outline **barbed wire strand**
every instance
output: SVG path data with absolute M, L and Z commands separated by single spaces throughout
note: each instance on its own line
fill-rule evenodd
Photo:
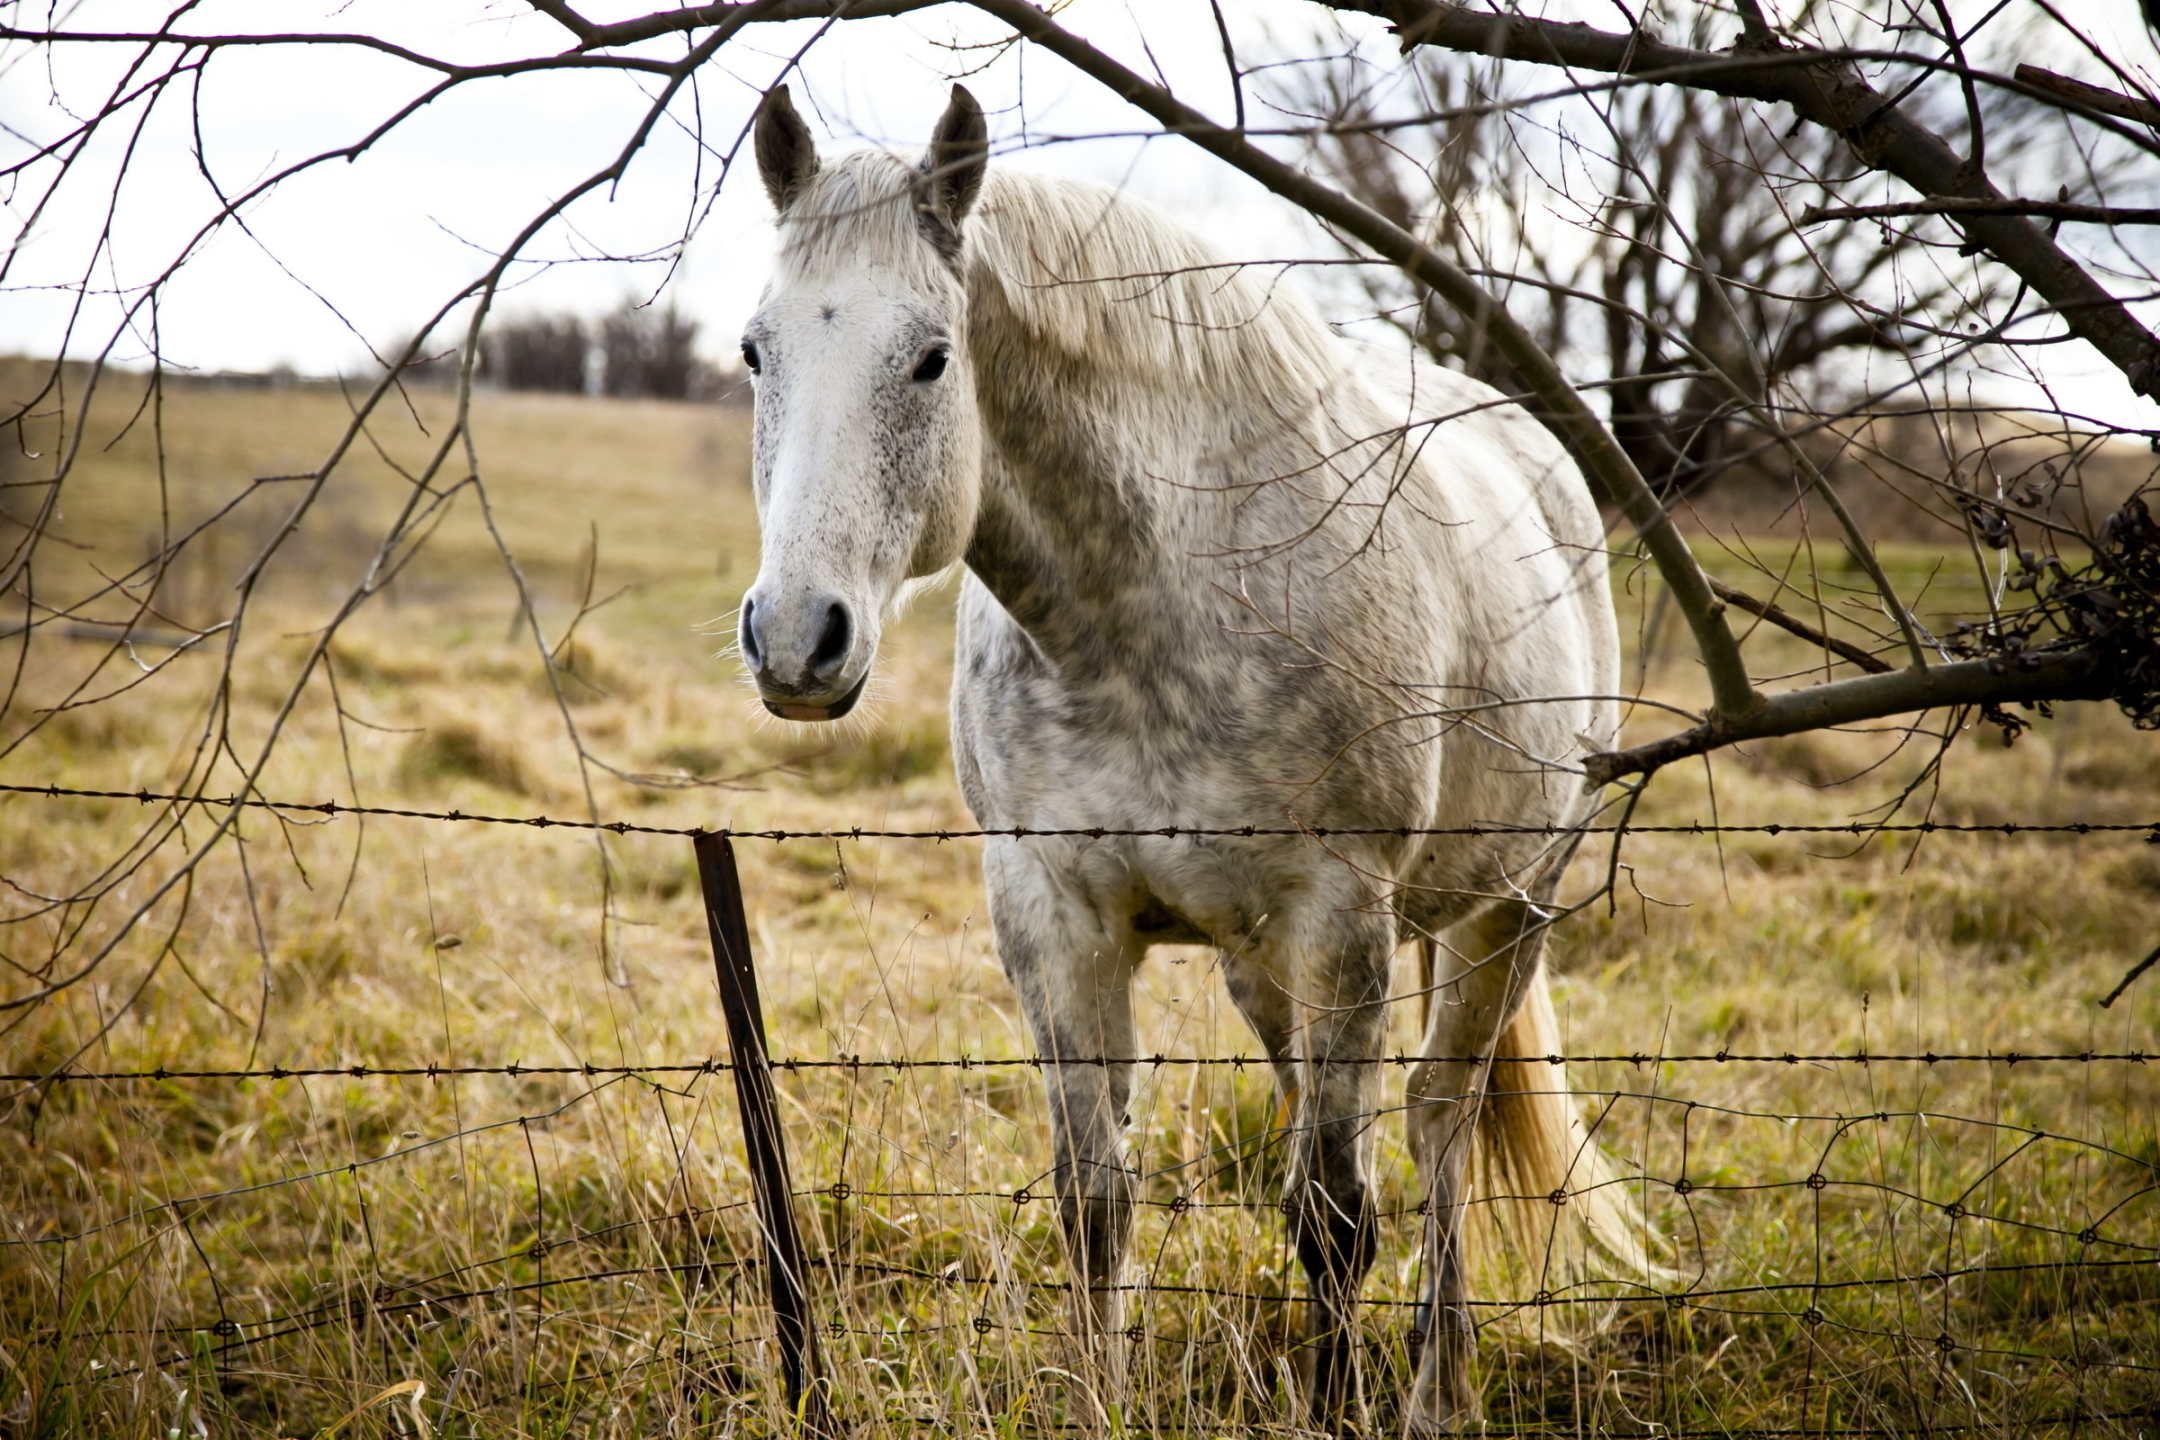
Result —
M 1882 834 L 1957 835 L 2143 835 L 2160 844 L 2160 822 L 1951 822 L 1947 821 L 1729 824 L 1696 822 L 1668 825 L 1517 826 L 1500 823 L 1446 827 L 1352 827 L 1316 825 L 1011 827 L 914 829 L 848 828 L 812 829 L 663 826 L 627 821 L 502 815 L 349 804 L 336 801 L 301 802 L 237 796 L 215 797 L 159 792 L 86 789 L 47 785 L 0 784 L 0 792 L 59 799 L 101 799 L 220 808 L 240 807 L 330 817 L 355 816 L 693 838 L 718 835 L 733 840 L 937 840 L 1057 838 L 1285 838 L 1482 836 L 1516 834 L 1556 838 L 1578 835 L 1818 835 L 1863 836 Z
M 579 1076 L 588 1078 L 661 1074 L 713 1074 L 733 1071 L 732 1062 L 717 1058 L 637 1064 L 380 1066 L 363 1065 L 190 1070 L 163 1066 L 133 1070 L 0 1073 L 0 1082 L 53 1084 L 99 1082 L 117 1083 L 192 1080 L 252 1081 L 321 1078 L 361 1079 Z M 1709 1052 L 1705 1053 L 1589 1052 L 1510 1058 L 1555 1066 L 1571 1064 L 1721 1064 L 1840 1065 L 1976 1063 L 2009 1066 L 2049 1063 L 2148 1063 L 2160 1053 L 2143 1051 L 2005 1052 Z M 844 1056 L 833 1058 L 780 1057 L 767 1062 L 782 1071 L 1041 1069 L 1048 1065 L 1256 1069 L 1268 1063 L 1262 1056 L 1149 1054 L 1129 1056 L 1070 1056 L 1047 1062 L 1043 1056 L 926 1058 Z M 1317 1066 L 1374 1064 L 1406 1068 L 1430 1062 L 1480 1064 L 1485 1057 L 1396 1053 L 1368 1058 L 1315 1056 L 1305 1062 Z

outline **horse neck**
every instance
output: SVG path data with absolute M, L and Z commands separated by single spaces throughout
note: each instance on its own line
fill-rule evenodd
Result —
M 1148 639 L 1190 631 L 1174 622 L 1179 611 L 1195 603 L 1190 580 L 1195 554 L 1213 548 L 1211 506 L 1185 482 L 1221 416 L 1209 417 L 1193 395 L 1131 385 L 1101 366 L 1048 356 L 1016 327 L 972 316 L 969 332 L 987 452 L 979 517 L 966 558 L 970 568 L 1048 657 L 1069 665 L 1110 664 L 1111 652 L 1142 662 Z M 1116 648 L 1101 644 L 1109 634 L 1119 637 Z
M 1258 511 L 1296 506 L 1291 491 L 1259 497 L 1237 482 L 1277 466 L 1285 474 L 1311 463 L 1311 408 L 1334 371 L 1327 335 L 1292 299 L 1224 269 L 1205 244 L 1147 208 L 1072 182 L 993 173 L 966 262 L 967 333 L 986 445 L 983 495 L 967 563 L 1049 657 L 1108 666 L 1159 664 L 1155 648 L 1200 645 L 1224 630 L 1223 562 Z

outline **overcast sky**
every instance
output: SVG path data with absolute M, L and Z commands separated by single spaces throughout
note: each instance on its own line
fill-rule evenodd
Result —
M 333 162 L 282 184 L 189 256 L 154 315 L 167 363 L 190 368 L 354 373 L 469 283 L 550 200 L 611 161 L 642 117 L 653 78 L 587 70 L 471 83 L 422 111 L 354 163 Z M 215 188 L 235 194 L 301 158 L 355 141 L 430 83 L 428 71 L 349 47 L 285 47 L 220 51 L 199 79 L 173 86 L 139 129 L 112 127 L 31 233 L 0 295 L 0 353 L 98 353 L 119 326 L 120 303 L 173 264 L 217 207 Z M 951 5 L 896 19 L 846 22 L 811 46 L 794 81 L 798 103 L 831 145 L 921 145 L 955 74 L 964 74 L 989 111 L 1000 160 L 1122 184 L 1172 209 L 1240 258 L 1332 253 L 1287 207 L 1179 140 L 1140 138 L 1146 119 L 1046 54 L 993 46 L 1005 32 L 974 10 Z M 762 283 L 770 241 L 768 206 L 748 163 L 715 185 L 757 96 L 821 30 L 807 22 L 748 28 L 723 50 L 613 191 L 588 197 L 531 245 L 504 308 L 600 311 L 662 285 L 703 327 L 702 349 L 726 357 Z M 481 63 L 563 50 L 568 35 L 518 0 L 206 0 L 181 22 L 186 31 L 368 32 L 445 59 Z M 1231 103 L 1220 39 L 1208 0 L 1078 0 L 1061 18 L 1140 71 L 1164 74 L 1186 98 L 1226 118 Z M 53 139 L 94 108 L 138 47 L 117 45 L 47 54 L 21 45 L 0 50 L 0 146 Z M 1222 6 L 1245 57 L 1359 43 L 1382 62 L 1394 51 L 1379 22 L 1334 15 L 1303 0 L 1243 0 Z M 2077 406 L 2147 426 L 2159 418 L 2081 345 L 2050 356 Z M 2150 68 L 2154 53 L 2131 0 L 2083 0 L 2071 10 L 2127 63 Z M 156 23 L 164 6 L 89 0 L 54 7 L 69 30 L 138 29 Z M 1554 0 L 1542 13 L 1614 25 L 1611 0 Z M 127 362 L 147 356 L 147 311 L 113 352 Z M 650 4 L 586 5 L 598 20 L 646 12 Z M 19 226 L 34 194 L 0 189 Z M 641 53 L 673 59 L 680 37 L 650 42 Z M 16 24 L 37 23 L 45 7 L 9 6 Z M 90 303 L 75 297 L 95 253 Z M 193 156 L 197 128 L 210 164 L 207 178 Z M 687 232 L 677 265 L 622 256 L 671 256 Z M 110 205 L 112 245 L 96 251 Z M 112 181 L 132 145 L 126 183 Z
M 643 116 L 653 77 L 572 71 L 475 83 L 433 104 L 352 165 L 337 161 L 284 183 L 195 253 L 165 293 L 156 316 L 168 364 L 207 369 L 351 371 L 462 288 L 553 198 L 611 162 Z M 1253 187 L 1178 141 L 1138 139 L 1144 118 L 1048 56 L 970 48 L 1001 38 L 999 27 L 961 6 L 901 18 L 851 22 L 816 40 L 793 83 L 798 104 L 835 149 L 871 143 L 920 147 L 961 71 L 987 108 L 1000 153 L 1022 163 L 1133 187 L 1245 254 L 1316 242 Z M 707 328 L 704 349 L 726 355 L 761 286 L 771 237 L 769 207 L 748 163 L 713 188 L 759 93 L 820 30 L 809 22 L 751 28 L 726 46 L 612 193 L 591 195 L 530 247 L 507 307 L 604 309 L 662 284 Z M 112 250 L 90 279 L 103 294 L 134 289 L 169 266 L 218 205 L 213 187 L 235 194 L 285 165 L 361 137 L 433 78 L 410 64 L 352 49 L 321 46 L 221 52 L 196 88 L 175 85 L 143 130 L 117 204 Z M 567 34 L 520 3 L 354 4 L 203 4 L 183 24 L 193 34 L 253 29 L 365 31 L 461 63 L 519 58 L 565 49 Z M 0 352 L 50 354 L 65 333 L 128 132 L 115 129 L 34 232 L 0 303 Z M 1143 69 L 1155 64 L 1188 96 L 1229 109 L 1221 42 L 1206 3 L 1154 0 L 1135 6 L 1097 1 L 1068 12 L 1092 37 Z M 18 52 L 0 78 L 0 125 L 45 139 L 93 108 L 133 46 L 69 51 L 51 71 L 41 57 Z M 1232 6 L 1240 41 L 1261 49 L 1270 27 L 1287 38 L 1337 29 L 1325 12 L 1296 0 Z M 139 29 L 153 18 L 151 6 L 83 4 L 67 16 L 68 29 Z M 108 299 L 75 318 L 70 352 L 95 353 L 115 328 L 118 310 Z M 668 253 L 690 231 L 678 268 L 617 258 Z M 199 122 L 211 178 L 194 164 L 192 130 Z M 681 40 L 653 41 L 643 53 L 673 59 Z M 1149 43 L 1138 45 L 1135 7 L 1147 13 Z M 116 353 L 134 359 L 148 348 L 135 338 Z

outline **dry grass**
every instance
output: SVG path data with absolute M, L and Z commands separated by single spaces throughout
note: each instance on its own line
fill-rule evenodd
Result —
M 427 1383 L 417 1414 L 444 1436 L 764 1434 L 779 1415 L 728 1082 L 724 1075 L 75 1083 L 16 1098 L 0 1122 L 0 1433 L 16 1436 L 309 1435 L 400 1380 Z M 1649 1064 L 1574 1066 L 1646 1201 L 1696 1299 L 1679 1306 L 1612 1280 L 1486 1311 L 1485 1388 L 1496 1427 L 1589 1433 L 1978 1429 L 2018 1434 L 2079 1413 L 2084 1433 L 2143 1434 L 2160 1399 L 2156 1087 L 2145 1065 Z M 599 591 L 636 587 L 583 622 L 551 685 L 467 496 L 385 599 L 342 632 L 333 656 L 348 725 L 313 686 L 262 783 L 272 795 L 576 814 L 584 790 L 563 717 L 620 773 L 721 783 L 667 788 L 589 772 L 601 812 L 666 825 L 931 827 L 965 824 L 942 743 L 950 597 L 932 595 L 895 632 L 867 715 L 815 736 L 762 719 L 703 621 L 726 614 L 755 566 L 739 417 L 669 405 L 483 397 L 477 415 L 481 469 L 552 638 L 569 622 L 597 525 Z M 1272 1102 L 1256 1069 L 1166 1067 L 1145 1077 L 1132 1135 L 1146 1179 L 1135 1400 L 1102 1418 L 1066 1382 L 1051 1210 L 1009 1197 L 1046 1188 L 1043 1108 L 1024 1067 L 787 1075 L 782 1088 L 836 1407 L 864 1433 L 1043 1433 L 1062 1423 L 1213 1434 L 1282 1424 L 1298 1277 L 1273 1206 Z M 597 848 L 579 836 L 393 820 L 268 823 L 204 865 L 182 920 L 172 904 L 86 983 L 8 1019 L 0 1067 L 33 1071 L 96 1039 L 82 1068 L 634 1064 L 709 1056 L 721 1034 L 687 841 L 611 839 L 621 985 L 604 974 Z M 2091 1003 L 2160 935 L 2160 851 L 2137 838 L 1835 839 L 1638 837 L 1616 912 L 1571 923 L 1557 949 L 1569 1044 L 1579 1052 L 2152 1050 L 2160 981 L 2105 1013 Z M 1030 1048 L 987 941 L 972 844 L 872 841 L 741 846 L 776 1054 L 1011 1060 Z M 1980 734 L 1956 751 L 1933 809 L 1938 819 L 2139 821 L 2160 817 L 2160 772 L 2151 741 L 2097 709 L 2045 722 L 2008 752 Z M 1641 820 L 1846 820 L 1910 776 L 1912 751 L 1844 786 L 1894 743 L 1844 734 L 1769 744 L 1703 771 L 1661 777 Z M 6 756 L 0 780 L 131 787 L 168 781 L 211 699 L 216 661 L 192 654 L 118 699 L 51 717 Z M 311 466 L 343 411 L 336 394 L 179 389 L 163 413 L 172 506 L 196 513 L 248 476 Z M 235 678 L 235 721 L 252 736 L 404 481 L 366 449 L 289 560 Z M 144 428 L 101 450 L 133 397 L 114 396 L 69 499 L 48 595 L 140 553 L 156 518 L 155 451 Z M 102 871 L 146 820 L 136 804 L 0 800 L 0 862 L 15 914 Z M 1397 1124 L 1381 1127 L 1387 1242 L 1368 1289 L 1370 1424 L 1392 1429 L 1409 1342 L 1416 1204 Z M 1145 1049 L 1183 1056 L 1252 1051 L 1200 951 L 1157 951 L 1139 983 Z M 41 637 L 3 739 L 97 665 L 106 685 L 134 673 L 108 643 Z M 212 614 L 259 518 L 243 511 L 160 602 L 189 620 Z M 35 965 L 65 922 L 92 941 L 145 882 L 134 879 L 96 907 L 9 928 L 8 955 Z M 1482 1293 L 1522 1302 L 1552 1285 L 1535 1256 L 1496 1263 Z M 418 1433 L 402 1396 L 369 1410 L 342 1433 Z M 1650 687 L 1684 698 L 1695 686 L 1668 633 Z M 381 444 L 407 462 L 429 443 L 406 426 Z M 1931 557 L 1895 556 L 1909 582 Z

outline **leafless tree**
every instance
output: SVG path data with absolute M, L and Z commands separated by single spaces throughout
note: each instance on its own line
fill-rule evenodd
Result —
M 592 340 L 584 320 L 570 314 L 534 314 L 498 323 L 487 331 L 483 344 L 481 366 L 482 374 L 506 389 L 581 394 L 586 392 Z
M 671 302 L 661 308 L 627 302 L 602 320 L 599 335 L 604 393 L 617 396 L 685 399 L 698 388 L 699 362 L 693 347 L 699 325 L 684 315 Z
M 1385 69 L 1359 57 L 1320 57 L 1281 72 L 1279 107 L 1312 123 L 1305 140 L 1320 172 L 1344 192 L 1483 281 L 1576 376 L 1601 383 L 1613 436 L 1660 494 L 1687 494 L 1724 477 L 1790 482 L 1791 464 L 1763 443 L 1770 426 L 1799 431 L 1859 398 L 1845 377 L 1865 352 L 1911 360 L 1934 323 L 1993 303 L 1998 275 L 1964 288 L 1913 263 L 1926 243 L 1914 230 L 1850 225 L 1804 229 L 1794 223 L 1868 174 L 1835 132 L 1787 123 L 1761 105 L 1680 86 L 1645 86 L 1582 98 L 1564 114 L 1516 103 L 1537 87 L 1507 63 L 1423 46 Z M 1352 272 L 1373 313 L 1443 363 L 1513 391 L 1521 382 L 1472 321 L 1395 267 L 1364 266 Z M 2043 123 L 2044 107 L 2014 93 L 1999 98 L 1995 124 L 2021 134 Z M 1690 44 L 1706 48 L 1721 17 L 1706 7 L 1679 12 Z

